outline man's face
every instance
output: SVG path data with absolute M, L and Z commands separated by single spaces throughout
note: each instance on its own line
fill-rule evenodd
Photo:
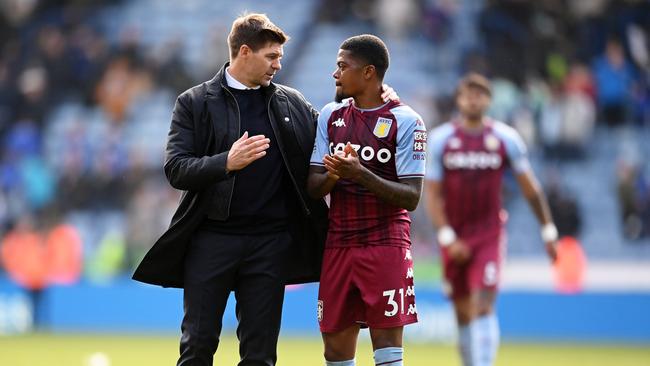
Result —
M 464 117 L 472 119 L 477 119 L 481 118 L 489 106 L 491 99 L 488 93 L 480 87 L 472 86 L 467 86 L 460 89 L 456 99 L 459 111 Z
M 281 61 L 283 54 L 283 46 L 278 43 L 267 43 L 267 45 L 256 51 L 249 49 L 244 53 L 241 56 L 245 58 L 247 81 L 254 86 L 260 85 L 265 87 L 269 85 L 273 77 L 281 68 Z
M 340 49 L 338 53 L 337 60 L 337 68 L 333 74 L 336 84 L 336 94 L 335 98 L 336 102 L 340 102 L 344 99 L 358 95 L 364 90 L 365 84 L 364 72 L 365 66 L 361 61 L 353 57 L 350 51 Z

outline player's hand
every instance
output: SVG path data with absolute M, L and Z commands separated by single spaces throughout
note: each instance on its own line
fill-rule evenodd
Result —
M 457 240 L 451 244 L 447 248 L 447 252 L 450 258 L 457 264 L 462 264 L 468 261 L 471 253 L 469 247 L 461 240 Z
M 270 139 L 265 137 L 264 135 L 257 135 L 249 137 L 247 131 L 236 141 L 235 141 L 228 153 L 226 168 L 229 171 L 233 171 L 240 170 L 244 168 L 254 161 L 261 158 L 266 155 L 266 151 L 270 145 Z
M 332 156 L 326 156 L 323 161 L 327 170 L 331 173 L 341 178 L 355 181 L 364 168 L 361 164 L 357 153 L 349 142 L 343 150 L 343 154 L 339 153 Z
M 339 160 L 334 159 L 332 155 L 326 154 L 323 158 L 323 163 L 327 171 L 328 177 L 338 180 L 340 177 L 337 170 L 340 164 Z M 337 151 L 333 154 L 336 156 L 337 155 L 344 158 L 348 155 L 342 151 Z
M 399 101 L 400 99 L 398 95 L 394 90 L 394 89 L 387 84 L 383 84 L 382 87 L 382 92 L 381 97 L 384 102 L 393 101 Z
M 547 254 L 553 263 L 557 260 L 557 244 L 556 240 L 551 242 L 546 242 L 545 245 L 546 250 Z
M 326 165 L 327 172 L 326 170 L 327 178 L 333 180 L 337 181 L 341 178 L 332 170 L 328 169 L 327 166 Z M 331 155 L 327 154 L 323 157 L 323 161 L 325 164 L 325 160 L 330 160 L 331 162 L 330 156 Z
M 338 175 L 329 171 L 327 173 L 327 178 L 331 180 L 337 181 L 341 178 Z

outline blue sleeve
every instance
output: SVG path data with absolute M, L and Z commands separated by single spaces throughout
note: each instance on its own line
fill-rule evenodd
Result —
M 328 103 L 322 110 L 319 116 L 318 121 L 315 141 L 310 161 L 310 165 L 324 166 L 323 161 L 323 157 L 329 153 L 328 121 L 334 109 L 335 103 Z
M 495 128 L 495 132 L 499 138 L 503 141 L 511 168 L 518 175 L 527 172 L 531 169 L 530 163 L 528 157 L 528 153 L 525 144 L 520 136 L 513 128 L 502 123 L 499 123 Z
M 427 163 L 426 174 L 425 178 L 428 180 L 437 181 L 442 181 L 444 173 L 442 162 L 442 155 L 447 141 L 454 131 L 453 126 L 449 124 L 445 124 L 430 131 L 428 141 Z
M 395 159 L 397 178 L 411 178 L 424 177 L 425 170 L 426 148 L 427 132 L 424 124 L 420 116 L 409 107 L 401 106 L 390 111 L 397 117 L 396 157 Z

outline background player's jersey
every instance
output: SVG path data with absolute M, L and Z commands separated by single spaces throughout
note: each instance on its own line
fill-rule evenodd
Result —
M 425 167 L 426 130 L 421 117 L 409 107 L 398 102 L 390 102 L 376 109 L 370 110 L 362 110 L 355 107 L 351 98 L 341 103 L 330 103 L 324 107 L 319 117 L 316 140 L 311 160 L 312 165 L 323 166 L 323 158 L 327 153 L 332 155 L 337 151 L 342 151 L 348 142 L 357 150 L 361 164 L 378 176 L 388 180 L 397 181 L 401 178 L 423 178 Z M 406 210 L 389 204 L 382 201 L 364 187 L 349 180 L 341 179 L 337 183 L 331 193 L 329 217 L 330 221 L 326 247 L 358 246 L 367 245 L 384 245 L 408 247 L 410 243 L 410 219 Z
M 489 120 L 481 131 L 468 131 L 461 128 L 459 122 L 448 122 L 430 131 L 426 179 L 442 182 L 442 188 L 445 201 L 445 212 L 450 224 L 461 237 L 469 237 L 497 232 L 501 229 L 503 222 L 501 215 L 501 191 L 504 169 L 509 165 L 517 175 L 523 173 L 530 169 L 525 146 L 520 137 L 514 129 L 501 122 Z

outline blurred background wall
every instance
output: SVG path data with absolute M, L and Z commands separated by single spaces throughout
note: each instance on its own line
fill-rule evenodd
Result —
M 351 34 L 374 33 L 385 39 L 392 56 L 386 82 L 433 127 L 454 117 L 455 82 L 467 71 L 481 71 L 493 80 L 492 116 L 514 126 L 526 140 L 534 167 L 543 184 L 562 236 L 563 260 L 553 268 L 546 262 L 536 222 L 511 177 L 505 181 L 504 202 L 509 214 L 509 256 L 503 279 L 504 293 L 499 303 L 505 336 L 539 338 L 561 335 L 573 339 L 607 338 L 650 341 L 650 113 L 650 2 L 646 0 L 490 0 L 304 0 L 289 2 L 278 0 L 186 0 L 181 2 L 153 0 L 1 0 L 0 5 L 0 289 L 0 333 L 21 333 L 35 328 L 55 330 L 176 330 L 182 309 L 180 292 L 135 284 L 127 279 L 136 264 L 166 227 L 179 197 L 162 175 L 162 159 L 174 98 L 182 91 L 213 76 L 228 57 L 226 39 L 232 20 L 244 11 L 263 12 L 291 35 L 278 81 L 301 90 L 317 109 L 333 99 L 333 73 L 338 45 Z M 414 333 L 444 340 L 453 330 L 451 311 L 441 293 L 440 270 L 432 227 L 421 206 L 413 214 L 412 238 L 423 325 Z M 295 331 L 315 330 L 314 285 L 290 290 L 285 327 Z M 531 310 L 541 304 L 565 311 L 565 328 L 548 329 L 548 319 Z M 601 327 L 593 327 L 594 318 L 610 319 Z

